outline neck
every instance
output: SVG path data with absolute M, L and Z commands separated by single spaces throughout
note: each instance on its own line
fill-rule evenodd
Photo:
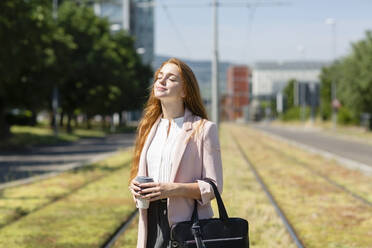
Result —
M 164 118 L 169 120 L 184 116 L 184 112 L 185 112 L 183 101 L 177 101 L 179 102 L 174 102 L 170 103 L 166 102 L 161 102 L 163 117 Z

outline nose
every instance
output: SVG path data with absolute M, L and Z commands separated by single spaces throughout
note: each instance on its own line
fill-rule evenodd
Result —
M 160 84 L 165 85 L 166 83 L 165 77 L 163 77 L 158 80 Z

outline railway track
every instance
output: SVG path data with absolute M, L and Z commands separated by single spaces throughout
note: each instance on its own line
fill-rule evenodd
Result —
M 280 207 L 277 202 L 260 175 L 255 166 L 249 159 L 246 155 L 240 144 L 239 144 L 234 135 L 232 135 L 234 142 L 241 154 L 243 158 L 249 167 L 252 171 L 257 181 L 258 181 L 272 205 L 274 206 L 275 210 L 279 216 L 283 223 L 285 227 L 295 244 L 298 248 L 304 248 L 303 242 L 301 240 L 290 222 L 286 216 L 284 212 Z
M 43 209 L 48 206 L 75 193 L 76 192 L 81 189 L 89 185 L 107 177 L 111 175 L 111 173 L 107 173 L 109 174 L 104 174 L 97 177 L 80 185 L 68 192 L 64 194 L 57 196 L 48 202 L 28 212 L 15 217 L 10 220 L 10 221 L 3 225 L 0 225 L 0 230 L 5 227 L 13 223 L 22 219 L 30 214 Z M 112 173 L 113 172 L 117 171 L 129 165 L 131 161 L 127 161 L 122 165 L 112 169 Z M 79 170 L 90 169 L 87 167 L 79 167 L 71 170 Z
M 287 217 L 283 209 L 279 205 L 275 197 L 270 191 L 268 187 L 265 183 L 259 172 L 256 167 L 251 161 L 240 144 L 236 137 L 231 133 L 231 136 L 236 146 L 247 165 L 253 173 L 256 179 L 265 193 L 277 213 L 290 236 L 297 248 L 305 248 L 304 244 L 290 221 Z M 358 194 L 341 185 L 320 172 L 310 167 L 309 164 L 298 160 L 295 156 L 292 156 L 284 152 L 279 149 L 267 144 L 260 144 L 264 147 L 277 156 L 284 157 L 288 160 L 293 162 L 297 165 L 302 167 L 308 170 L 312 174 L 323 179 L 328 183 L 345 193 L 351 196 L 355 199 L 369 206 L 372 206 L 372 204 L 369 200 Z M 117 230 L 105 243 L 101 248 L 107 248 L 111 247 L 114 243 L 120 236 L 124 234 L 130 224 L 138 212 L 137 210 L 134 210 L 130 217 L 126 220 L 123 223 Z
M 333 180 L 324 174 L 320 172 L 315 169 L 310 167 L 309 163 L 304 162 L 299 160 L 296 156 L 291 155 L 282 151 L 278 148 L 274 147 L 271 145 L 260 142 L 260 144 L 264 149 L 274 153 L 276 157 L 280 157 L 292 162 L 297 165 L 309 171 L 313 175 L 321 178 L 329 184 L 346 194 L 350 196 L 363 204 L 372 207 L 372 202 L 361 195 L 353 191 Z M 284 211 L 280 207 L 272 194 L 265 183 L 260 174 L 257 170 L 255 165 L 251 162 L 246 153 L 240 144 L 235 136 L 231 132 L 231 135 L 235 144 L 248 166 L 251 170 L 267 196 L 274 207 L 276 211 L 283 223 L 286 229 L 297 247 L 304 247 L 303 243 L 290 222 L 286 216 Z
M 101 247 L 102 248 L 110 248 L 115 242 L 127 229 L 138 213 L 138 209 L 135 209 L 130 215 L 115 232 L 111 235 Z
M 270 145 L 263 145 L 268 149 L 269 149 L 274 152 L 281 155 L 281 156 L 285 156 L 288 160 L 295 162 L 295 164 L 304 168 L 311 172 L 314 175 L 322 178 L 332 185 L 343 191 L 351 196 L 355 199 L 363 203 L 372 207 L 372 202 L 362 196 L 361 195 L 350 190 L 344 186 L 331 179 L 322 173 L 317 171 L 309 166 L 309 164 L 298 160 L 295 156 L 292 156 L 279 150 L 279 149 L 275 148 Z

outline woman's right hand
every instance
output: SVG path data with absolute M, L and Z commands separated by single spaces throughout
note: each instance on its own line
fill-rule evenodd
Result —
M 139 186 L 140 183 L 134 179 L 133 179 L 130 184 L 129 188 L 134 198 L 135 201 L 135 198 L 140 198 L 141 196 L 141 194 L 139 193 L 141 190 L 141 188 Z

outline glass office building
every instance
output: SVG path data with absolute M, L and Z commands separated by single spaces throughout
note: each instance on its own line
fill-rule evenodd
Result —
M 154 0 L 111 0 L 109 1 L 103 1 L 94 4 L 94 10 L 97 16 L 107 17 L 110 22 L 112 31 L 116 31 L 122 29 L 129 29 L 127 30 L 135 39 L 135 47 L 142 58 L 143 63 L 153 65 L 154 53 Z

